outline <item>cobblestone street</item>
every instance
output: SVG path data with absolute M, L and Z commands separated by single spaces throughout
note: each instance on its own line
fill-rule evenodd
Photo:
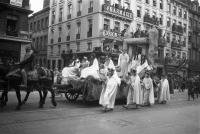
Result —
M 175 95 L 172 95 L 172 99 L 169 104 L 163 105 L 157 104 L 151 107 L 143 107 L 137 110 L 133 109 L 127 110 L 123 109 L 121 104 L 117 104 L 114 111 L 110 113 L 102 113 L 101 108 L 96 104 L 83 104 L 81 100 L 74 103 L 70 103 L 66 101 L 64 97 L 57 97 L 58 107 L 56 108 L 51 107 L 50 101 L 48 99 L 44 109 L 38 109 L 36 100 L 38 99 L 37 93 L 32 94 L 30 99 L 28 103 L 23 107 L 21 111 L 17 111 L 13 110 L 15 102 L 14 95 L 12 92 L 9 97 L 14 98 L 9 101 L 8 106 L 1 110 L 0 119 L 1 120 L 0 127 L 0 132 L 3 134 L 47 134 L 51 133 L 60 134 L 86 134 L 90 133 L 95 134 L 105 133 L 114 134 L 120 134 L 124 132 L 127 134 L 152 134 L 156 133 L 169 134 L 200 134 L 200 109 L 199 105 L 200 99 L 193 101 L 187 101 L 186 92 L 182 93 L 176 92 Z

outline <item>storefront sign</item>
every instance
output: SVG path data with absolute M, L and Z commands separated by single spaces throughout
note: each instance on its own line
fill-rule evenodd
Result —
M 23 0 L 10 0 L 10 4 L 13 5 L 17 6 L 22 7 L 22 4 Z
M 112 32 L 112 31 L 103 30 L 103 36 L 116 37 L 118 38 L 121 37 L 121 33 Z
M 115 7 L 110 5 L 104 4 L 103 7 L 103 11 L 104 11 L 112 13 L 123 16 L 123 17 L 127 17 L 128 18 L 133 19 L 133 13 L 129 12 L 125 11 L 127 10 L 118 9 L 120 8 L 115 8 Z

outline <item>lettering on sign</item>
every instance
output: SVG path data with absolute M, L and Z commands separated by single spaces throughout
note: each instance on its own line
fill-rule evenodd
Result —
M 103 30 L 103 36 L 116 37 L 121 37 L 121 33 L 112 32 L 110 31 Z
M 126 10 L 122 10 L 109 5 L 104 4 L 103 7 L 104 11 L 112 13 L 123 16 L 123 17 L 127 17 L 131 19 L 133 19 L 133 13 L 125 11 Z
M 23 0 L 10 0 L 10 4 L 13 5 L 17 6 L 22 7 L 22 4 Z

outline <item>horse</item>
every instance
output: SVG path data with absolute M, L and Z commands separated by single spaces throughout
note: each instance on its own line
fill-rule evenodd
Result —
M 33 81 L 30 80 L 27 82 L 31 84 L 29 85 L 36 85 L 38 91 L 40 96 L 39 108 L 43 108 L 43 106 L 45 103 L 46 98 L 49 90 L 51 94 L 51 99 L 52 99 L 51 101 L 53 105 L 53 106 L 57 106 L 57 104 L 55 100 L 55 92 L 52 87 L 54 82 L 54 75 L 53 71 L 48 69 L 44 67 L 40 67 L 36 69 L 37 77 L 39 77 L 35 79 L 38 79 Z M 28 90 L 26 95 L 22 103 L 23 104 L 25 104 L 26 103 L 31 92 L 31 90 Z
M 44 70 L 48 70 L 41 67 L 35 70 L 38 76 L 38 78 L 33 80 L 28 78 L 27 88 L 22 87 L 18 86 L 21 84 L 22 80 L 22 78 L 20 70 L 18 65 L 13 65 L 15 66 L 8 66 L 9 73 L 6 76 L 6 81 L 4 85 L 6 85 L 3 91 L 1 101 L 1 106 L 5 106 L 8 100 L 8 95 L 7 95 L 9 90 L 13 89 L 15 90 L 18 102 L 16 109 L 19 110 L 23 104 L 25 104 L 28 99 L 29 96 L 32 91 L 36 90 L 39 92 L 40 98 L 39 107 L 42 108 L 45 103 L 46 98 L 48 91 L 50 91 L 52 96 L 52 103 L 55 107 L 57 104 L 55 100 L 55 94 L 53 88 L 52 90 L 53 78 L 53 72 L 50 73 L 52 74 L 47 77 L 45 75 Z M 21 100 L 21 95 L 20 91 L 22 91 L 23 90 L 27 92 L 26 96 L 22 102 Z

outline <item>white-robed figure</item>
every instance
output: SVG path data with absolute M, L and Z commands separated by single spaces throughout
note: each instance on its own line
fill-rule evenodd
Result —
M 150 75 L 149 72 L 146 72 L 145 75 L 145 79 L 144 77 L 143 82 L 144 88 L 143 86 L 144 90 L 143 89 L 144 93 L 144 105 L 149 105 L 147 106 L 152 105 L 153 105 L 155 100 L 154 99 L 154 93 L 153 82 L 151 78 L 150 79 Z
M 88 76 L 92 76 L 97 79 L 100 79 L 99 72 L 99 64 L 97 59 L 94 53 L 93 55 L 92 53 L 91 58 L 93 61 L 92 65 L 89 67 L 84 68 L 81 72 L 81 76 L 79 77 L 83 78 L 87 78 Z
M 130 85 L 127 98 L 127 105 L 125 105 L 122 107 L 129 108 L 130 105 L 135 104 L 137 109 L 138 107 L 141 103 L 141 100 L 140 95 L 141 89 L 140 78 L 136 72 L 136 70 L 135 69 L 131 69 L 130 76 L 129 85 L 130 83 Z
M 108 111 L 112 111 L 114 108 L 115 101 L 118 88 L 120 84 L 118 78 L 116 78 L 115 72 L 115 68 L 108 68 L 107 76 L 108 75 L 107 81 L 105 86 L 102 90 L 100 97 L 99 104 L 103 106 L 103 111 L 107 112 Z
M 165 104 L 167 101 L 168 100 L 170 100 L 170 96 L 169 83 L 167 79 L 167 76 L 162 76 L 163 82 L 162 80 L 160 90 L 159 99 L 159 103 Z
M 115 100 L 118 88 L 121 83 L 121 81 L 117 74 L 117 73 L 115 69 L 114 63 L 113 62 L 109 56 L 106 56 L 106 59 L 105 64 L 104 64 L 107 76 L 106 86 L 103 88 L 101 94 L 99 104 L 101 104 L 103 106 L 103 110 L 106 111 L 108 111 L 113 110 L 115 102 Z
M 67 85 L 68 84 L 68 80 L 71 79 L 78 79 L 79 71 L 80 71 L 79 66 L 80 68 L 80 63 L 79 59 L 75 59 L 77 60 L 73 61 L 73 64 L 72 64 L 68 67 L 63 68 L 62 73 L 61 71 L 62 79 L 61 84 L 66 84 Z
M 126 76 L 128 72 L 128 68 L 129 56 L 126 52 L 126 50 L 123 50 L 122 54 L 119 55 L 118 61 L 118 65 L 121 69 L 121 71 L 119 75 L 120 75 L 121 78 L 122 76 L 123 80 Z

